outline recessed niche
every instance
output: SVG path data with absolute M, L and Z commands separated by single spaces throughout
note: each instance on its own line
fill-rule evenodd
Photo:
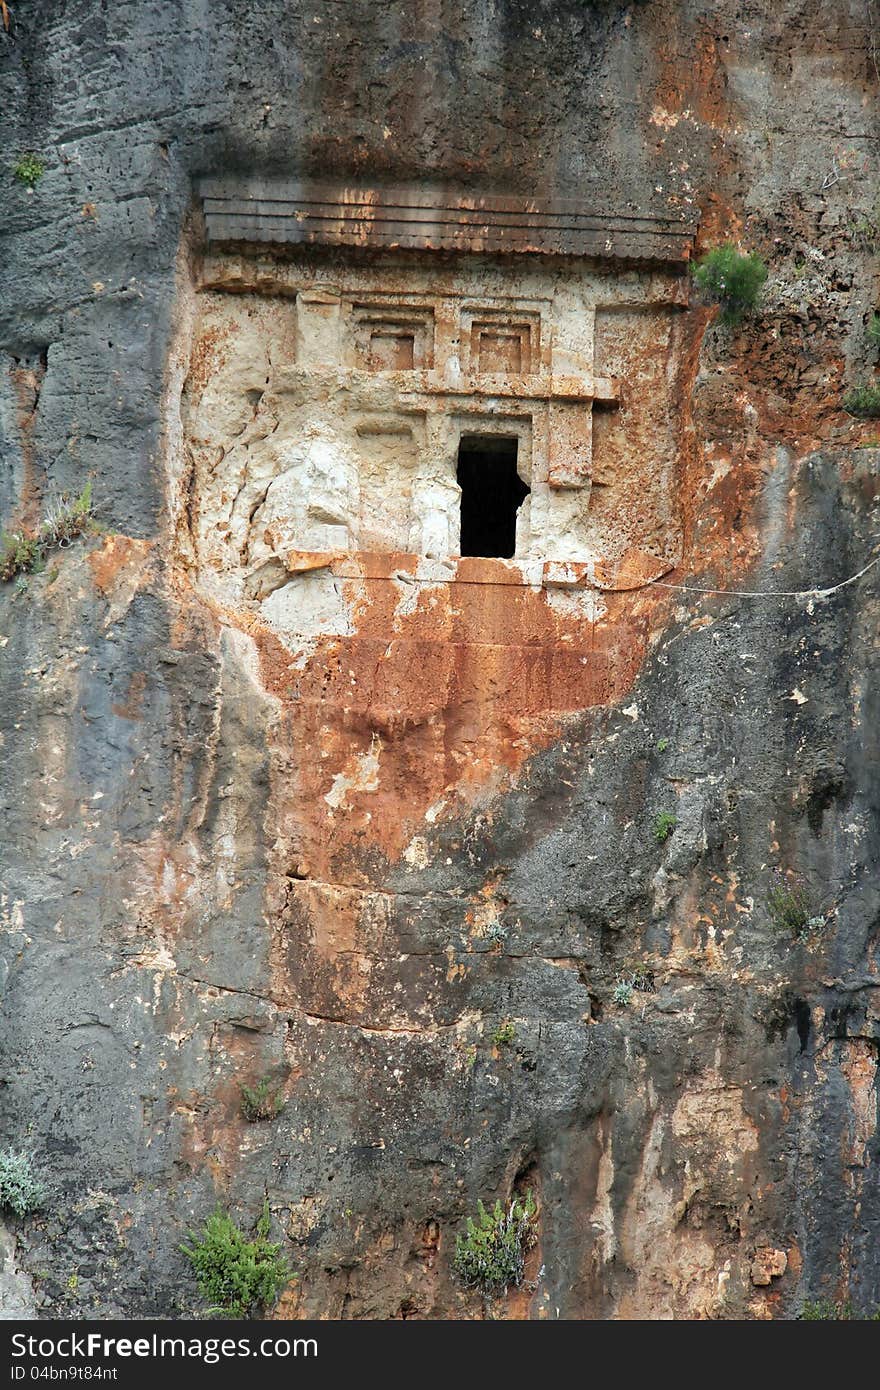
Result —
M 471 373 L 484 374 L 528 374 L 540 370 L 540 315 L 526 311 L 513 315 L 504 311 L 499 312 L 483 307 L 470 306 L 463 310 L 462 319 L 467 336 L 468 366 Z
M 368 351 L 368 366 L 374 370 L 412 370 L 415 365 L 415 335 L 411 332 L 377 328 L 372 331 Z
M 522 333 L 515 333 L 481 329 L 478 336 L 476 356 L 479 372 L 519 374 L 529 370 L 528 361 L 528 344 Z
M 407 371 L 417 369 L 430 369 L 433 365 L 433 312 L 429 309 L 376 306 L 353 306 L 355 361 L 357 366 L 368 371 Z

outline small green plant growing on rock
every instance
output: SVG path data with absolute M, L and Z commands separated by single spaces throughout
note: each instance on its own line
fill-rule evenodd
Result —
M 83 533 L 92 522 L 92 480 L 88 480 L 80 494 L 72 500 L 63 495 L 52 503 L 40 529 L 40 538 L 44 546 L 64 546 L 77 536 Z
M 880 314 L 874 312 L 868 324 L 867 335 L 870 342 L 874 345 L 880 347 Z
M 810 892 L 802 876 L 794 873 L 787 875 L 780 870 L 773 870 L 766 900 L 771 923 L 777 930 L 791 935 L 796 938 L 802 938 L 819 931 L 825 926 L 826 916 L 816 910 Z
M 241 1083 L 241 1114 L 245 1120 L 252 1123 L 273 1120 L 280 1114 L 284 1107 L 284 1102 L 277 1087 L 273 1089 L 270 1079 L 264 1076 L 252 1087 Z
M 45 165 L 42 159 L 34 153 L 26 153 L 20 157 L 13 168 L 13 175 L 16 180 L 24 185 L 29 189 L 33 189 L 42 177 L 45 171 Z
M 667 751 L 669 744 L 669 737 L 661 737 L 657 742 L 656 746 L 657 752 L 661 753 L 661 754 Z
M 854 1320 L 854 1314 L 852 1304 L 849 1300 L 839 1303 L 827 1298 L 805 1301 L 798 1316 L 799 1320 Z
M 844 228 L 853 244 L 859 249 L 873 255 L 877 251 L 880 240 L 880 198 L 870 211 L 849 209 L 845 219 Z
M 509 929 L 500 922 L 494 922 L 488 928 L 485 933 L 485 939 L 493 946 L 502 946 L 507 940 L 509 933 Z
M 492 1036 L 492 1042 L 497 1047 L 505 1047 L 513 1045 L 516 1035 L 516 1031 L 515 1026 L 511 1020 L 503 1020 L 496 1028 Z
M 612 1002 L 622 1007 L 627 1007 L 631 1001 L 635 992 L 646 993 L 653 993 L 655 989 L 654 973 L 644 964 L 638 962 L 628 966 L 617 975 L 615 985 L 612 994 Z
M 37 540 L 26 536 L 22 533 L 3 533 L 0 543 L 0 578 L 7 582 L 14 577 L 33 572 L 40 562 L 40 548 Z
M 797 1316 L 799 1320 L 835 1320 L 880 1321 L 880 1306 L 872 1313 L 859 1313 L 855 1308 L 851 1298 L 839 1301 L 824 1297 L 816 1300 L 806 1300 Z
M 669 838 L 677 824 L 677 819 L 675 815 L 670 812 L 664 810 L 657 813 L 654 819 L 653 826 L 654 837 L 658 842 L 663 843 Z
M 880 418 L 880 386 L 871 383 L 857 385 L 842 398 L 842 408 L 849 414 L 857 418 Z
M 453 1266 L 456 1274 L 467 1287 L 480 1289 L 486 1295 L 503 1293 L 511 1286 L 518 1286 L 524 1278 L 525 1254 L 536 1239 L 537 1205 L 530 1190 L 523 1200 L 515 1196 L 505 1208 L 498 1199 L 490 1211 L 479 1200 L 477 1219 L 468 1218 L 466 1231 L 457 1236 Z
M 190 1231 L 190 1244 L 180 1248 L 192 1263 L 201 1294 L 210 1304 L 209 1313 L 236 1319 L 259 1315 L 268 1307 L 273 1305 L 293 1275 L 278 1243 L 269 1242 L 270 1216 L 267 1198 L 252 1240 L 240 1231 L 230 1216 L 219 1208 L 207 1219 L 201 1236 Z
M 655 979 L 653 971 L 643 963 L 637 962 L 627 967 L 625 977 L 629 979 L 635 991 L 645 993 L 655 993 Z
M 93 528 L 91 485 L 89 480 L 80 494 L 72 500 L 63 495 L 52 504 L 44 520 L 34 535 L 29 535 L 22 531 L 2 534 L 0 541 L 0 580 L 7 582 L 19 575 L 38 572 L 45 564 L 45 552 L 53 548 L 63 547 L 76 537 Z
M 24 1153 L 7 1149 L 0 1152 L 0 1209 L 8 1209 L 23 1218 L 42 1206 L 46 1195 L 44 1184 L 34 1175 L 30 1158 Z
M 612 994 L 612 1002 L 621 1007 L 627 1007 L 632 999 L 634 988 L 633 984 L 627 979 L 618 979 L 614 987 Z
M 764 283 L 767 277 L 767 267 L 758 255 L 741 253 L 731 241 L 709 251 L 696 263 L 693 274 L 698 287 L 709 297 L 722 306 L 721 320 L 730 325 L 737 325 L 745 314 L 756 307 Z

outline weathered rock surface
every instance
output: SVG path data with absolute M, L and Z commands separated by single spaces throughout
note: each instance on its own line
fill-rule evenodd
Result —
M 44 1212 L 14 1225 L 0 1277 L 9 1316 L 31 1299 L 38 1315 L 176 1316 L 199 1302 L 179 1242 L 219 1201 L 252 1224 L 266 1195 L 299 1276 L 278 1311 L 288 1317 L 482 1317 L 483 1302 L 451 1277 L 455 1234 L 478 1201 L 527 1185 L 540 1197 L 540 1234 L 523 1285 L 492 1309 L 506 1317 L 790 1317 L 808 1297 L 850 1298 L 861 1312 L 880 1304 L 877 1104 L 880 781 L 877 770 L 878 567 L 832 594 L 743 598 L 831 588 L 875 555 L 880 446 L 876 425 L 841 413 L 841 391 L 874 370 L 865 328 L 878 296 L 876 2 L 784 0 L 779 5 L 688 0 L 316 6 L 269 1 L 226 7 L 10 1 L 11 29 L 0 34 L 4 92 L 4 275 L 0 289 L 0 412 L 4 524 L 33 524 L 53 494 L 91 482 L 104 534 L 64 549 L 43 573 L 0 594 L 4 856 L 0 950 L 5 966 L 0 1144 L 30 1148 L 51 1192 Z M 761 311 L 733 332 L 696 303 L 677 318 L 674 498 L 685 554 L 671 584 L 590 596 L 494 582 L 492 561 L 463 561 L 405 602 L 406 565 L 342 557 L 284 617 L 284 587 L 248 594 L 210 583 L 205 537 L 184 504 L 197 177 L 251 173 L 440 181 L 580 200 L 602 211 L 699 209 L 702 246 L 733 234 L 771 267 Z M 773 929 L 764 903 L 772 867 L 803 875 L 824 927 L 799 941 Z M 271 1123 L 243 1123 L 239 1087 L 265 1074 L 282 1089 L 286 1109 Z M 27 149 L 47 164 L 33 193 L 13 182 L 10 166 Z M 281 639 L 310 603 L 317 614 L 307 652 Z M 266 528 L 290 521 L 282 481 L 264 503 Z M 615 1004 L 615 985 L 638 965 L 654 984 Z M 653 833 L 661 811 L 677 817 L 669 839 Z M 625 466 L 619 440 L 603 456 Z

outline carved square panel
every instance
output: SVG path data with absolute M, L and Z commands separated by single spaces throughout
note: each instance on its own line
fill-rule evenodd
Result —
M 401 371 L 432 368 L 434 355 L 433 309 L 378 305 L 362 306 L 355 305 L 352 310 L 353 332 L 356 365 L 366 371 Z
M 530 371 L 528 334 L 492 329 L 476 325 L 472 330 L 472 351 L 481 373 L 520 373 Z
M 529 374 L 540 370 L 540 315 L 513 306 L 510 310 L 465 305 L 462 311 L 462 331 L 467 353 L 467 370 L 477 374 Z

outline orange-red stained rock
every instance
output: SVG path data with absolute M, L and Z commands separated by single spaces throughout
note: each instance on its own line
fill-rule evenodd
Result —
M 492 582 L 505 572 L 495 561 L 461 562 L 458 580 L 444 584 L 421 584 L 414 602 L 401 611 L 401 582 L 390 579 L 401 556 L 358 556 L 367 578 L 344 580 L 356 617 L 354 633 L 316 638 L 307 657 L 294 656 L 266 624 L 254 624 L 263 681 L 284 707 L 278 733 L 283 760 L 291 765 L 290 783 L 280 790 L 296 823 L 301 875 L 333 882 L 368 882 L 355 863 L 374 851 L 393 862 L 424 824 L 426 811 L 443 803 L 436 815 L 451 815 L 504 788 L 527 758 L 557 737 L 565 716 L 622 698 L 632 683 L 644 653 L 647 614 L 661 595 L 606 595 L 609 613 L 597 622 L 553 602 L 556 591 L 525 585 L 507 570 L 505 582 Z

